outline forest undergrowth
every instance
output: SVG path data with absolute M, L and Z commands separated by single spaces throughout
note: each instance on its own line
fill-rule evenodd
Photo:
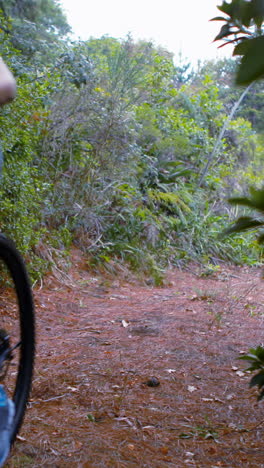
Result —
M 115 271 L 127 267 L 157 284 L 162 283 L 166 269 L 172 266 L 182 267 L 193 261 L 215 270 L 224 262 L 253 265 L 261 264 L 262 252 L 254 237 L 241 234 L 223 239 L 220 234 L 236 216 L 248 212 L 243 208 L 232 207 L 228 202 L 230 195 L 246 194 L 249 186 L 262 187 L 263 147 L 263 110 L 262 83 L 257 83 L 248 90 L 237 88 L 233 85 L 236 63 L 234 59 L 201 63 L 195 71 L 181 55 L 176 60 L 171 53 L 146 41 L 135 42 L 131 37 L 121 41 L 108 37 L 72 42 L 66 19 L 60 7 L 50 0 L 43 11 L 43 4 L 16 9 L 11 1 L 2 6 L 0 39 L 2 55 L 14 73 L 18 83 L 18 93 L 16 101 L 1 111 L 0 137 L 5 160 L 0 195 L 1 210 L 0 217 L 1 229 L 16 240 L 18 246 L 28 259 L 33 281 L 37 281 L 54 266 L 64 262 L 72 245 L 82 249 L 92 271 Z

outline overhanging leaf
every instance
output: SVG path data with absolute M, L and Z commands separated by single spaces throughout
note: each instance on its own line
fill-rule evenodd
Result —
M 264 214 L 264 189 L 256 189 L 253 187 L 249 188 L 251 197 L 233 197 L 229 199 L 230 203 L 249 207 L 259 211 Z
M 260 244 L 264 243 L 264 232 L 260 235 L 259 235 L 257 239 L 259 244 Z
M 251 2 L 243 2 L 241 5 L 241 21 L 244 26 L 249 27 L 252 19 L 253 19 L 255 11 L 254 6 Z
M 252 0 L 253 18 L 258 28 L 260 28 L 263 22 L 264 16 L 264 4 L 263 0 Z
M 210 19 L 210 21 L 227 21 L 227 18 L 219 16 L 217 17 L 213 17 L 215 18 Z
M 246 38 L 240 38 L 242 39 L 240 43 L 236 45 L 233 52 L 233 56 L 240 55 L 244 55 L 247 53 L 250 46 L 250 39 Z
M 252 229 L 257 228 L 264 225 L 264 221 L 257 220 L 250 217 L 240 217 L 235 223 L 235 224 L 225 230 L 223 234 L 226 235 L 233 233 L 236 233 Z
M 236 84 L 241 85 L 247 85 L 253 81 L 262 78 L 264 75 L 264 52 L 263 54 L 264 46 L 264 36 L 261 36 L 248 40 L 248 47 L 246 52 L 241 61 L 236 78 Z
M 245 355 L 239 357 L 240 360 L 244 360 L 255 363 L 255 362 L 260 363 L 261 363 L 261 362 L 257 356 L 253 354 L 249 354 Z
M 261 371 L 251 379 L 250 384 L 250 388 L 252 388 L 254 386 L 258 386 L 259 388 L 259 389 L 264 386 L 264 371 Z
M 229 24 L 224 24 L 226 25 L 223 25 L 220 31 L 216 37 L 215 37 L 214 41 L 217 41 L 229 36 L 230 35 L 234 34 L 233 33 L 230 28 Z
M 222 5 L 221 6 L 217 6 L 218 9 L 224 13 L 225 13 L 229 16 L 233 15 L 232 14 L 233 9 L 232 5 L 224 1 Z
M 257 361 L 263 365 L 264 368 L 264 348 L 261 346 L 256 347 L 258 348 L 250 348 L 248 353 L 238 358 L 241 359 L 246 360 L 250 362 L 255 361 Z

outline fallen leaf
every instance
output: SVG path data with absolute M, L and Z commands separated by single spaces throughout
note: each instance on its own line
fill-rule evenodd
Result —
M 194 455 L 195 454 L 191 452 L 187 452 L 186 451 L 185 456 L 189 457 L 193 457 Z
M 127 417 L 117 417 L 116 420 L 118 421 L 127 423 L 127 425 L 133 428 L 135 428 L 135 426 L 133 422 Z
M 159 449 L 162 454 L 167 455 L 169 450 L 170 449 L 166 446 L 164 446 Z
M 193 392 L 197 390 L 197 388 L 193 386 L 189 385 L 188 387 L 188 391 L 192 393 Z
M 208 447 L 207 451 L 212 455 L 215 455 L 217 452 L 218 451 L 214 448 L 216 447 Z
M 215 402 L 224 403 L 223 400 L 219 399 L 221 398 L 215 397 L 214 400 Z
M 78 441 L 76 441 L 75 444 L 75 449 L 77 450 L 81 448 L 82 448 L 83 444 L 82 442 Z
M 190 300 L 193 301 L 198 299 L 198 296 L 196 295 L 194 295 L 190 297 Z

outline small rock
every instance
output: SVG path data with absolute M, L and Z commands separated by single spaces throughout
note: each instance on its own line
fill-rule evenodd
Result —
M 147 386 L 152 387 L 156 387 L 160 385 L 160 381 L 155 377 L 153 377 L 149 378 L 146 382 L 144 382 Z

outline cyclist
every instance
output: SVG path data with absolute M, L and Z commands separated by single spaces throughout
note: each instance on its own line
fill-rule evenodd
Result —
M 3 386 L 0 384 L 0 468 L 4 463 L 9 454 L 11 442 L 10 437 L 12 424 L 15 411 L 14 404 L 12 400 L 8 399 Z M 16 94 L 16 82 L 14 77 L 0 56 L 0 105 L 3 105 L 10 101 L 14 99 Z

